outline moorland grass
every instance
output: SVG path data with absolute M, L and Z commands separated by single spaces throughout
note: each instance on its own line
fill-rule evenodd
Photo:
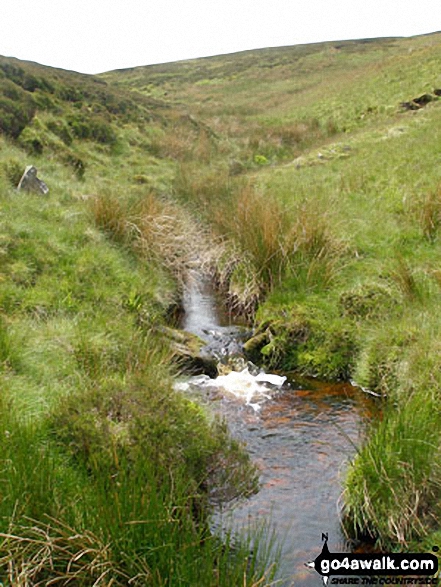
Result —
M 99 446 L 115 447 L 116 452 L 97 449 L 109 470 L 126 457 L 134 429 L 120 414 L 131 414 L 132 404 L 115 393 L 116 388 L 134 388 L 140 371 L 161 370 L 170 359 L 151 355 L 151 347 L 164 344 L 149 326 L 162 320 L 192 259 L 185 235 L 199 254 L 208 231 L 216 248 L 207 261 L 231 304 L 253 321 L 260 344 L 254 347 L 255 359 L 272 368 L 296 369 L 304 373 L 329 378 L 350 378 L 382 395 L 382 419 L 375 420 L 347 475 L 345 525 L 354 534 L 369 535 L 387 548 L 422 548 L 439 535 L 439 352 L 441 333 L 438 312 L 441 291 L 439 267 L 440 104 L 433 91 L 441 86 L 438 57 L 440 34 L 404 39 L 386 39 L 273 49 L 105 74 L 100 79 L 43 71 L 36 66 L 1 60 L 6 139 L 1 142 L 0 182 L 5 230 L 2 242 L 4 275 L 0 292 L 2 315 L 0 338 L 4 385 L 21 427 L 27 413 L 48 426 L 46 415 L 82 388 L 97 422 L 65 402 L 63 415 L 71 423 L 50 440 L 75 450 L 62 457 L 76 476 L 86 474 L 92 496 L 98 492 L 87 451 L 76 445 L 76 419 Z M 50 206 L 33 197 L 13 198 L 11 189 L 17 177 L 24 148 L 57 188 Z M 51 513 L 59 522 L 52 540 L 38 522 L 32 531 L 55 546 L 76 524 Z M 95 545 L 91 551 L 114 561 L 95 525 L 80 530 Z M 407 111 L 401 104 L 429 92 L 434 99 L 421 110 Z M 107 405 L 96 389 L 107 389 L 114 417 L 102 419 Z M 118 511 L 118 498 L 109 493 L 105 507 Z M 154 577 L 145 558 L 136 572 Z M 178 498 L 188 499 L 188 482 Z M 93 556 L 85 567 L 97 569 Z M 122 485 L 129 492 L 129 475 Z
M 240 446 L 230 439 L 223 423 L 211 420 L 201 408 L 173 391 L 173 368 L 170 350 L 157 332 L 177 294 L 178 286 L 167 247 L 146 251 L 150 224 L 155 227 L 155 239 L 167 218 L 171 249 L 176 253 L 172 210 L 148 197 L 124 216 L 112 197 L 97 211 L 101 196 L 82 197 L 88 188 L 99 191 L 100 181 L 79 180 L 60 160 L 35 161 L 51 192 L 47 198 L 13 190 L 9 162 L 25 158 L 19 148 L 2 139 L 1 209 L 0 358 L 1 401 L 0 420 L 1 488 L 0 511 L 0 574 L 5 585 L 119 585 L 163 585 L 173 582 L 180 585 L 251 585 L 271 582 L 271 570 L 266 574 L 260 558 L 245 539 L 229 548 L 230 537 L 216 538 L 209 529 L 210 495 L 215 493 L 221 503 L 256 490 L 256 472 Z M 134 219 L 140 228 L 133 232 Z
M 440 337 L 437 316 L 440 297 L 438 272 L 439 254 L 439 105 L 436 100 L 418 112 L 405 112 L 399 103 L 433 89 L 441 82 L 434 57 L 439 39 L 437 35 L 363 48 L 353 53 L 352 48 L 316 47 L 297 61 L 287 60 L 296 73 L 288 75 L 285 62 L 263 71 L 258 60 L 245 64 L 239 82 L 221 57 L 206 64 L 222 68 L 210 84 L 189 82 L 178 75 L 174 83 L 169 79 L 168 91 L 176 97 L 191 96 L 192 109 L 221 135 L 226 132 L 230 143 L 229 154 L 243 165 L 188 165 L 176 175 L 175 189 L 178 196 L 191 204 L 225 238 L 235 243 L 238 262 L 229 271 L 230 282 L 255 296 L 256 289 L 246 284 L 257 283 L 258 310 L 255 330 L 261 354 L 252 356 L 272 368 L 296 369 L 319 377 L 352 379 L 383 396 L 383 420 L 373 424 L 364 447 L 350 468 L 346 485 L 347 517 L 353 533 L 369 534 L 384 547 L 404 547 L 434 531 L 439 520 L 439 367 L 438 350 Z M 162 71 L 152 69 L 152 86 L 160 87 Z M 132 76 L 129 71 L 117 80 L 122 85 Z M 417 486 L 418 503 L 408 501 Z M 246 54 L 237 56 L 236 66 L 246 61 Z M 422 444 L 432 456 L 421 454 Z

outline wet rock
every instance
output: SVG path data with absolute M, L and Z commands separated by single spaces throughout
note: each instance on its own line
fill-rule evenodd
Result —
M 167 327 L 161 327 L 160 331 L 168 340 L 174 359 L 184 373 L 194 375 L 205 374 L 211 377 L 216 377 L 218 373 L 217 362 L 213 357 L 204 352 L 205 342 L 195 335 L 187 332 Z
M 22 190 L 39 194 L 46 195 L 49 193 L 49 189 L 45 183 L 37 177 L 37 169 L 33 166 L 27 166 L 23 175 L 18 185 L 17 190 L 20 191 Z

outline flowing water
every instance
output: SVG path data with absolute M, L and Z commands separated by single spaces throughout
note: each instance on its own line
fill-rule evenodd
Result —
M 205 375 L 190 378 L 180 384 L 180 388 L 197 396 L 226 418 L 233 436 L 244 442 L 247 450 L 260 470 L 260 492 L 235 506 L 216 520 L 218 525 L 241 527 L 255 522 L 270 521 L 274 529 L 276 538 L 281 544 L 280 575 L 284 587 L 292 585 L 310 587 L 323 585 L 319 575 L 304 565 L 320 554 L 322 533 L 328 533 L 330 550 L 334 552 L 350 552 L 340 528 L 340 501 L 344 471 L 359 444 L 363 421 L 369 414 L 372 402 L 360 390 L 346 383 L 330 384 L 301 380 L 289 374 L 266 374 L 251 365 L 236 359 L 235 370 L 212 379 Z M 241 329 L 230 325 L 227 317 L 220 312 L 209 284 L 199 280 L 190 286 L 184 301 L 185 311 L 182 327 L 206 340 L 208 351 L 224 363 L 229 354 L 239 354 Z

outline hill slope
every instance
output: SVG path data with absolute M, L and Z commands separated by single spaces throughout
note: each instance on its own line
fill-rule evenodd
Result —
M 438 313 L 440 300 L 439 273 L 441 204 L 439 155 L 441 150 L 440 33 L 415 38 L 372 40 L 266 50 L 109 73 L 102 77 L 121 88 L 160 98 L 185 110 L 205 126 L 208 139 L 196 162 L 189 156 L 180 166 L 174 182 L 174 195 L 194 208 L 215 231 L 234 243 L 240 253 L 226 272 L 230 298 L 240 308 L 257 308 L 256 337 L 247 344 L 251 356 L 273 368 L 295 369 L 318 376 L 351 378 L 384 397 L 383 420 L 374 424 L 369 439 L 347 477 L 347 525 L 351 532 L 372 536 L 383 545 L 407 544 L 437 527 L 441 505 L 439 454 L 440 412 L 439 345 L 441 334 Z
M 196 225 L 186 218 L 185 212 L 159 196 L 169 184 L 175 164 L 151 144 L 164 135 L 169 108 L 141 96 L 134 100 L 97 79 L 10 59 L 0 58 L 0 422 L 0 534 L 0 577 L 4 585 L 35 584 L 118 585 L 212 585 L 214 571 L 224 586 L 256 583 L 264 574 L 261 561 L 249 559 L 249 547 L 239 547 L 236 563 L 227 544 L 208 532 L 208 497 L 214 488 L 221 501 L 255 490 L 255 472 L 243 450 L 229 438 L 224 426 L 209 419 L 201 408 L 173 391 L 173 378 L 179 370 L 173 346 L 163 333 L 179 303 L 180 282 L 190 249 L 200 236 Z M 27 164 L 34 164 L 49 188 L 48 196 L 15 190 Z M 178 125 L 194 125 L 172 112 Z M 184 242 L 183 233 L 193 238 L 192 244 Z
M 251 358 L 272 368 L 294 369 L 328 378 L 351 378 L 382 396 L 382 419 L 375 422 L 347 477 L 346 524 L 351 533 L 371 537 L 383 546 L 424 548 L 438 539 L 441 496 L 440 439 L 441 435 L 439 346 L 441 341 L 440 304 L 441 148 L 440 53 L 441 33 L 416 38 L 368 40 L 271 49 L 108 73 L 98 77 L 83 76 L 4 58 L 0 58 L 0 182 L 4 228 L 0 304 L 2 315 L 2 379 L 16 413 L 36 412 L 42 419 L 43 445 L 54 420 L 43 418 L 44 409 L 58 410 L 57 395 L 62 399 L 86 389 L 83 405 L 99 416 L 91 420 L 69 403 L 63 412 L 66 425 L 58 440 L 78 452 L 90 473 L 90 454 L 78 439 L 87 434 L 111 475 L 117 463 L 104 449 L 109 436 L 126 459 L 127 434 L 138 434 L 129 423 L 138 406 L 117 391 L 128 388 L 138 397 L 138 378 L 168 369 L 167 341 L 157 337 L 178 292 L 189 259 L 196 249 L 206 254 L 206 234 L 223 248 L 211 270 L 231 305 L 254 321 L 255 335 L 246 345 Z M 27 162 L 33 162 L 51 189 L 50 200 L 43 202 L 33 195 L 19 196 L 13 190 Z M 186 470 L 194 472 L 196 448 L 186 435 L 187 408 L 180 407 Z M 223 456 L 208 441 L 203 423 L 198 441 L 209 458 L 234 459 L 234 450 Z M 106 392 L 130 417 L 121 423 L 116 409 L 105 407 Z M 76 524 L 88 528 L 78 511 L 69 513 Z M 31 498 L 23 511 L 35 517 Z M 11 515 L 13 498 L 5 504 L 5 516 Z M 153 348 L 164 346 L 165 355 L 152 353 Z M 73 464 L 65 478 L 79 473 Z

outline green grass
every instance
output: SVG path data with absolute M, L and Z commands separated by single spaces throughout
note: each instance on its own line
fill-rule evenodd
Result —
M 296 369 L 307 374 L 330 378 L 351 378 L 385 396 L 383 421 L 371 431 L 347 477 L 347 518 L 353 533 L 369 534 L 386 548 L 425 540 L 439 522 L 439 426 L 437 417 L 440 392 L 438 377 L 440 332 L 437 318 L 439 302 L 439 200 L 440 105 L 436 100 L 420 111 L 409 114 L 399 104 L 441 85 L 436 56 L 439 34 L 420 38 L 286 48 L 108 74 L 105 79 L 155 95 L 167 92 L 166 100 L 184 102 L 192 114 L 203 119 L 218 136 L 218 151 L 209 161 L 184 164 L 175 178 L 175 193 L 235 247 L 229 263 L 220 262 L 231 300 L 243 308 L 258 309 L 252 357 L 272 368 Z M 420 503 L 415 505 L 409 501 L 417 486 Z M 421 452 L 422 445 L 433 448 L 430 458 Z
M 18 510 L 21 482 L 13 475 L 3 513 L 5 539 L 18 574 L 25 564 L 19 552 L 37 557 L 36 550 L 49 553 L 41 570 L 44 575 L 67 543 L 72 544 L 56 572 L 62 574 L 87 544 L 83 584 L 100 568 L 121 585 L 137 572 L 153 585 L 167 584 L 167 571 L 178 584 L 213 584 L 242 584 L 260 581 L 253 568 L 245 580 L 241 564 L 223 576 L 229 550 L 205 534 L 204 524 L 195 524 L 194 506 L 202 507 L 209 477 L 225 462 L 233 477 L 211 479 L 229 494 L 250 474 L 246 460 L 215 423 L 213 430 L 195 407 L 170 394 L 173 368 L 159 327 L 178 302 L 187 271 L 197 262 L 212 271 L 230 306 L 254 322 L 253 359 L 272 369 L 290 369 L 330 379 L 352 379 L 382 395 L 382 419 L 374 423 L 347 475 L 345 525 L 353 534 L 368 535 L 387 548 L 423 548 L 438 536 L 440 495 L 439 399 L 441 395 L 439 306 L 441 102 L 435 98 L 419 111 L 406 111 L 400 104 L 441 87 L 439 60 L 440 34 L 412 38 L 351 41 L 272 49 L 116 72 L 92 78 L 1 57 L 0 218 L 0 351 L 2 390 L 12 413 L 12 437 L 35 439 L 28 456 L 17 447 L 17 469 L 30 466 L 28 498 Z M 26 162 L 34 162 L 51 191 L 48 199 L 13 192 Z M 153 492 L 165 526 L 166 545 L 158 546 L 152 524 L 131 524 L 132 520 L 152 518 Z M 114 525 L 105 526 L 109 511 L 117 511 L 123 497 L 126 508 Z M 51 505 L 43 495 L 52 482 L 59 487 L 59 500 Z M 44 481 L 30 465 L 41 457 L 49 469 Z M 149 481 L 140 485 L 141 468 L 126 469 L 137 458 Z M 8 519 L 23 530 L 14 534 L 6 528 Z M 159 467 L 157 451 L 165 454 L 166 469 Z M 84 490 L 85 508 L 77 495 L 80 485 Z M 193 440 L 188 433 L 189 424 L 199 431 Z M 136 451 L 144 445 L 150 449 L 140 457 Z M 156 546 L 143 552 L 142 541 Z M 150 433 L 138 424 L 145 417 Z M 173 551 L 177 562 L 167 570 Z M 53 425 L 58 414 L 64 426 Z
M 439 439 L 441 428 L 439 398 L 419 392 L 411 394 L 401 401 L 398 409 L 391 406 L 384 410 L 381 421 L 373 425 L 370 432 L 369 443 L 362 448 L 356 457 L 346 480 L 345 513 L 349 533 L 376 539 L 379 546 L 386 549 L 399 545 L 409 548 L 411 541 L 437 530 L 441 492 L 441 471 L 439 465 Z
M 168 344 L 158 334 L 179 294 L 178 268 L 185 266 L 183 241 L 184 219 L 150 190 L 142 197 L 139 186 L 131 187 L 128 179 L 121 177 L 118 187 L 109 192 L 107 176 L 98 174 L 93 180 L 79 179 L 55 152 L 53 159 L 34 158 L 40 174 L 51 188 L 49 197 L 14 191 L 18 161 L 27 159 L 19 146 L 1 138 L 0 167 L 1 260 L 0 281 L 0 445 L 0 575 L 5 585 L 33 584 L 122 585 L 212 585 L 257 584 L 265 575 L 270 583 L 272 570 L 267 575 L 261 559 L 250 553 L 251 535 L 230 549 L 228 536 L 221 540 L 209 532 L 210 496 L 215 493 L 221 503 L 256 490 L 256 473 L 243 449 L 229 437 L 225 426 L 173 391 L 173 376 L 176 370 Z

